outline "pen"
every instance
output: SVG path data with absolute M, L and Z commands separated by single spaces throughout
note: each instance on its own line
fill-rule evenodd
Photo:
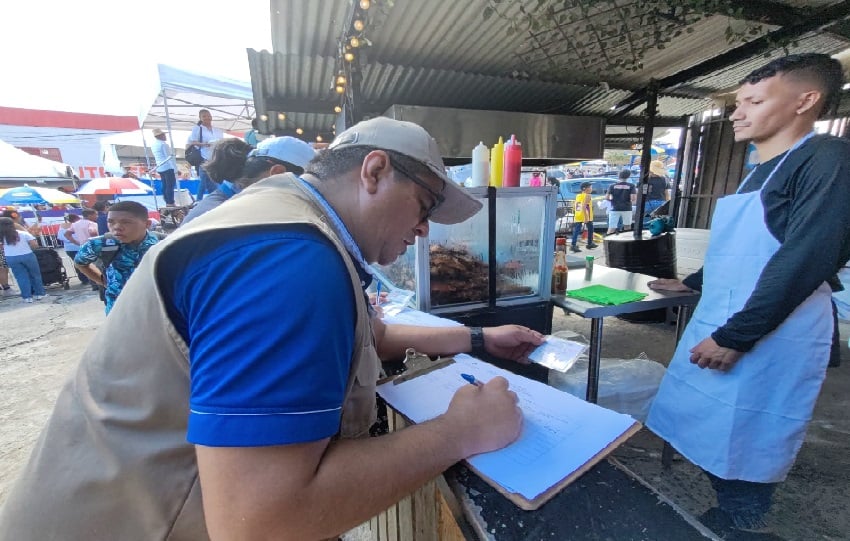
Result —
M 376 290 L 376 306 L 380 305 L 381 299 L 381 294 L 382 284 L 379 280 L 377 283 Z
M 468 374 L 462 373 L 461 377 L 469 383 L 471 384 L 479 387 L 483 385 L 483 383 L 475 378 L 475 376 Z

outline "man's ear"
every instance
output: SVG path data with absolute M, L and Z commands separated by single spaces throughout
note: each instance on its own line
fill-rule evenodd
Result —
M 810 111 L 816 107 L 815 111 L 819 114 L 823 98 L 822 92 L 818 90 L 809 90 L 800 95 L 796 112 L 799 115 L 804 114 Z
M 286 173 L 287 171 L 286 167 L 284 165 L 280 164 L 274 164 L 269 170 L 269 176 Z
M 385 151 L 379 150 L 371 151 L 365 158 L 361 166 L 360 176 L 361 176 L 360 182 L 370 195 L 377 192 L 379 181 L 388 177 L 391 167 L 389 157 Z

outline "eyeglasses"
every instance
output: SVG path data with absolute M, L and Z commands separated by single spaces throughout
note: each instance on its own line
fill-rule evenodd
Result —
M 428 221 L 433 214 L 445 200 L 445 198 L 442 194 L 435 191 L 424 181 L 415 176 L 403 167 L 396 161 L 391 161 L 391 163 L 394 169 L 395 169 L 414 183 L 426 190 L 435 200 L 434 204 L 428 209 L 426 211 L 421 221 Z

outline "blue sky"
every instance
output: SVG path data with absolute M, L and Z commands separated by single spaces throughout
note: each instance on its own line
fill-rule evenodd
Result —
M 199 72 L 248 81 L 249 75 L 245 48 L 271 49 L 269 0 L 147 0 L 140 2 L 129 0 L 39 0 L 3 2 L 2 14 L 4 22 L 0 38 L 0 106 L 135 116 L 150 90 L 150 80 L 155 64 L 162 63 Z

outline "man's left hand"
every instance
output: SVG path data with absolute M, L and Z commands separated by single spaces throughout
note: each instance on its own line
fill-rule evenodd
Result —
M 542 334 L 526 327 L 518 325 L 504 325 L 497 327 L 488 327 L 483 329 L 485 350 L 490 354 L 497 357 L 512 360 L 524 364 L 529 364 L 528 355 L 545 340 Z
M 719 346 L 710 336 L 702 341 L 690 350 L 691 354 L 690 359 L 691 363 L 696 364 L 701 368 L 706 368 L 725 371 L 730 370 L 743 355 L 743 352 L 732 349 Z

